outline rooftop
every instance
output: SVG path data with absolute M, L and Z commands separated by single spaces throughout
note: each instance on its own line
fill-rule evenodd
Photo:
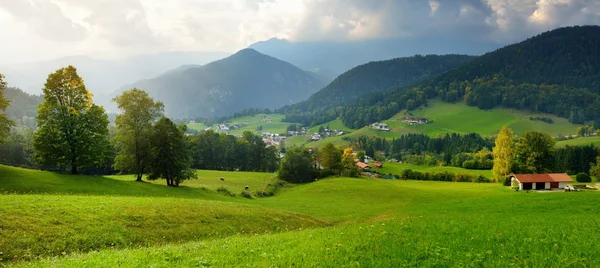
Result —
M 515 174 L 511 175 L 514 176 L 519 182 L 524 183 L 548 182 L 573 182 L 573 178 L 572 180 L 566 173 L 553 173 L 551 174 Z

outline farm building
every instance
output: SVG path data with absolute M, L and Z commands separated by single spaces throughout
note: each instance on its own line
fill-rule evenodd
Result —
M 565 173 L 556 173 L 552 174 L 515 174 L 511 175 L 511 181 L 513 185 L 518 184 L 519 190 L 537 190 L 564 189 L 569 183 L 574 181 Z
M 369 170 L 370 168 L 371 167 L 367 164 L 363 162 L 359 162 L 361 161 L 357 162 L 356 164 L 360 169 L 365 170 Z
M 383 164 L 379 162 L 375 162 L 374 165 L 376 168 L 382 168 L 383 166 Z

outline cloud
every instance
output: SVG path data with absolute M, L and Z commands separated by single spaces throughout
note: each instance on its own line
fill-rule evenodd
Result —
M 74 23 L 70 18 L 66 17 L 60 7 L 51 1 L 41 0 L 0 0 L 0 7 L 13 16 L 18 18 L 24 22 L 28 29 L 47 39 L 60 42 L 68 42 L 79 41 L 85 39 L 87 35 L 86 29 L 82 25 Z
M 600 24 L 600 1 L 592 0 L 344 0 L 106 0 L 0 0 L 0 16 L 4 13 L 9 14 L 10 18 L 0 18 L 4 27 L 0 27 L 0 35 L 13 42 L 5 46 L 16 50 L 9 52 L 0 52 L 0 56 L 17 57 L 26 57 L 30 55 L 69 55 L 76 53 L 106 57 L 124 57 L 144 53 L 178 50 L 211 51 L 236 51 L 255 42 L 275 37 L 285 38 L 295 41 L 337 41 L 341 42 L 381 38 L 430 38 L 450 36 L 468 40 L 491 40 L 502 44 L 515 42 L 544 31 L 563 26 L 579 24 Z M 18 42 L 33 42 L 46 48 L 48 53 L 31 52 L 31 45 L 19 48 Z

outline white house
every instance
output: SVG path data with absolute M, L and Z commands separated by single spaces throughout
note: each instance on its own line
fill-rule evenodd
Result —
M 512 184 L 519 187 L 519 190 L 544 190 L 559 189 L 563 189 L 570 183 L 574 181 L 565 173 L 555 173 L 553 174 L 514 174 L 510 176 Z

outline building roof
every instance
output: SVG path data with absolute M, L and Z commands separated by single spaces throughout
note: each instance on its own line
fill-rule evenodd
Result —
M 362 169 L 369 167 L 369 165 L 365 164 L 367 163 L 361 162 L 357 162 L 356 165 Z
M 382 164 L 378 162 L 375 162 L 374 165 L 376 167 L 382 167 Z
M 519 182 L 524 183 L 550 182 L 572 182 L 573 180 L 565 173 L 556 173 L 552 174 L 515 174 L 511 175 L 514 176 Z

